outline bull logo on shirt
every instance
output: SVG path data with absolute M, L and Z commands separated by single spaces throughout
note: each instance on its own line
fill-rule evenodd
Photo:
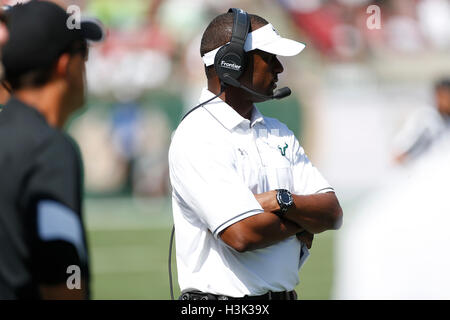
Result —
M 286 142 L 285 145 L 283 148 L 279 146 L 278 147 L 279 151 L 280 150 L 282 156 L 285 156 L 286 154 L 286 149 L 288 148 L 288 144 Z

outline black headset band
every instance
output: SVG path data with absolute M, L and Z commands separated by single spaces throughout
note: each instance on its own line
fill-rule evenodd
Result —
M 250 21 L 247 12 L 241 9 L 235 8 L 230 8 L 228 12 L 232 12 L 234 15 L 234 19 L 232 31 L 231 43 L 236 44 L 243 48 L 247 37 L 250 26 Z
M 240 86 L 237 81 L 241 76 L 246 68 L 246 56 L 244 47 L 250 25 L 250 21 L 246 12 L 240 9 L 232 8 L 227 11 L 233 13 L 233 22 L 232 33 L 230 43 L 222 46 L 216 54 L 214 61 L 215 70 L 222 84 L 225 84 L 235 86 Z

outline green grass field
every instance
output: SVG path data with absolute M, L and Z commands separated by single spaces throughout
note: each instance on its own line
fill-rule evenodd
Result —
M 168 254 L 171 225 L 172 220 L 169 199 L 162 199 L 139 201 L 128 199 L 91 199 L 86 201 L 85 214 L 90 250 L 93 299 L 170 299 L 168 269 Z M 332 257 L 333 239 L 333 232 L 326 232 L 315 237 L 309 259 L 301 271 L 300 276 L 301 282 L 296 289 L 300 299 L 329 299 L 333 273 Z M 173 271 L 175 298 L 180 294 L 177 281 L 175 257 L 173 257 L 172 267 Z

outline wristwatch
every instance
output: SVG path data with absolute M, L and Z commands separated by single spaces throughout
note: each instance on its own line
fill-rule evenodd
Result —
M 293 199 L 292 195 L 288 190 L 284 189 L 276 189 L 277 193 L 276 195 L 277 201 L 280 207 L 280 215 L 284 215 L 293 204 Z

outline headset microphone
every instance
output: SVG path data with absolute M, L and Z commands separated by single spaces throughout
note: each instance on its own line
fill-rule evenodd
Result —
M 285 87 L 275 90 L 274 94 L 270 96 L 264 95 L 254 91 L 242 85 L 238 88 L 241 88 L 250 93 L 260 98 L 263 98 L 264 100 L 279 99 L 285 98 L 291 94 L 291 92 L 290 88 L 286 87 Z
M 288 96 L 290 96 L 291 92 L 290 88 L 288 87 L 284 87 L 276 90 L 275 91 L 272 97 L 274 99 L 282 99 Z
M 281 99 L 286 97 L 290 95 L 291 91 L 289 87 L 285 87 L 275 90 L 274 94 L 270 96 L 261 94 L 243 85 L 237 80 L 233 78 L 228 75 L 225 75 L 224 77 L 230 85 L 240 88 L 256 96 L 265 100 L 277 99 Z M 224 87 L 224 84 L 222 84 L 222 87 Z

